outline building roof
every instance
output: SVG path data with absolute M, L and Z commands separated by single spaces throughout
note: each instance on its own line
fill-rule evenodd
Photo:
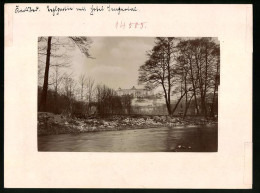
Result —
M 136 90 L 143 91 L 147 91 L 147 89 L 142 89 L 136 88 L 134 85 L 132 88 L 128 89 L 121 89 L 121 87 L 118 88 L 118 91 L 125 91 Z

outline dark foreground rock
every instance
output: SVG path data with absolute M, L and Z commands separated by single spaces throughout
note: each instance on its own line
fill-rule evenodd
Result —
M 199 117 L 188 117 L 184 118 L 180 117 L 160 116 L 124 116 L 126 115 L 118 116 L 111 116 L 108 118 L 93 118 L 85 119 L 71 118 L 64 116 L 60 115 L 56 115 L 52 113 L 42 112 L 38 112 L 38 135 L 70 134 L 68 133 L 74 134 L 87 132 L 106 131 L 116 130 L 131 129 L 142 129 L 154 127 L 170 126 L 171 127 L 179 126 L 196 125 L 212 124 L 216 124 L 217 122 L 211 119 L 209 120 Z

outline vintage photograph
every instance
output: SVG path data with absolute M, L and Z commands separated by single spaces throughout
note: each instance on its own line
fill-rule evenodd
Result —
M 220 44 L 217 37 L 77 37 L 73 36 L 69 37 L 48 36 L 50 37 L 38 37 L 38 110 L 37 133 L 38 151 L 61 152 L 218 152 L 218 89 L 220 85 Z

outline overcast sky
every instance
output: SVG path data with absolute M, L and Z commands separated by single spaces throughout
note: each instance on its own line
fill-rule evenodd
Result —
M 146 37 L 91 37 L 93 43 L 90 49 L 90 53 L 96 59 L 89 59 L 84 56 L 79 50 L 80 49 L 75 49 L 72 60 L 72 69 L 76 77 L 82 73 L 94 78 L 96 83 L 103 83 L 112 88 L 117 89 L 120 87 L 123 88 L 130 88 L 133 86 L 137 86 L 138 82 L 138 70 L 140 66 L 145 63 L 146 57 L 146 51 L 151 50 L 154 45 L 154 38 Z
M 81 74 L 85 74 L 87 78 L 88 77 L 94 78 L 96 84 L 104 84 L 114 89 L 118 89 L 120 87 L 124 89 L 132 88 L 134 86 L 138 88 L 142 88 L 144 86 L 138 84 L 138 70 L 140 66 L 144 64 L 147 59 L 146 52 L 152 49 L 155 41 L 154 37 L 90 37 L 93 43 L 90 48 L 90 55 L 95 59 L 86 58 L 86 56 L 81 52 L 77 46 L 73 47 L 76 48 L 69 50 L 69 52 L 71 63 L 70 68 L 66 68 L 61 70 L 69 74 L 73 74 L 75 81 L 78 81 Z M 68 40 L 68 38 L 64 37 L 59 37 L 59 39 Z M 39 85 L 42 85 L 43 78 L 39 80 Z M 214 40 L 219 43 L 216 37 Z M 43 76 L 44 70 L 42 70 L 42 78 Z M 185 39 L 194 39 L 192 38 L 182 38 Z M 42 59 L 45 61 L 45 58 Z

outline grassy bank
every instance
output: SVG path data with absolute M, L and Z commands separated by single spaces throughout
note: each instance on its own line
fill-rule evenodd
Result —
M 207 120 L 201 117 L 188 117 L 184 118 L 180 117 L 160 116 L 133 116 L 119 115 L 111 116 L 107 118 L 97 118 L 99 117 L 85 119 L 71 118 L 64 116 L 60 115 L 56 115 L 52 113 L 42 112 L 38 112 L 38 135 L 70 134 L 68 133 L 74 134 L 87 132 L 108 131 L 114 130 L 135 129 L 141 129 L 155 127 L 159 127 L 168 126 L 172 127 L 177 126 L 198 125 L 211 124 L 217 124 L 216 120 L 211 119 Z

